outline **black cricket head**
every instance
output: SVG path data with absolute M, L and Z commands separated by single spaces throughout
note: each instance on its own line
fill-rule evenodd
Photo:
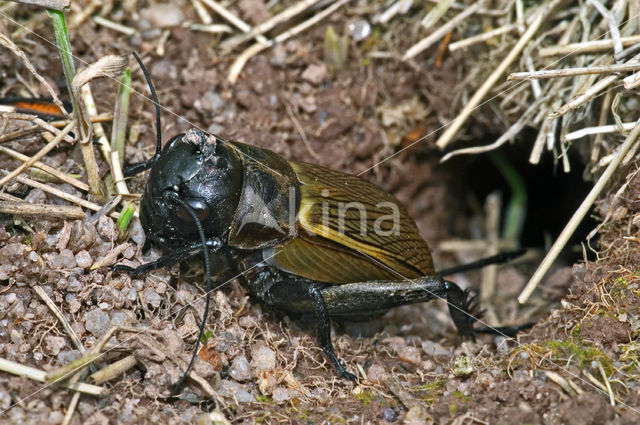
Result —
M 227 235 L 239 202 L 243 181 L 242 162 L 236 150 L 223 140 L 196 129 L 191 129 L 187 133 L 174 137 L 165 147 L 151 168 L 141 200 L 140 217 L 142 225 L 148 238 L 166 247 L 175 248 L 198 240 L 198 233 L 192 217 L 183 205 L 175 200 L 179 199 L 195 212 L 203 227 L 206 237 L 223 239 Z

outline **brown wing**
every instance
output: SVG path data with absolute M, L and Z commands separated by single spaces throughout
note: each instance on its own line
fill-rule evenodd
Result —
M 297 219 L 301 229 L 300 235 L 276 249 L 274 261 L 278 266 L 295 274 L 315 280 L 333 283 L 347 283 L 360 281 L 411 278 L 435 274 L 428 246 L 420 236 L 414 222 L 395 198 L 362 179 L 312 164 L 290 162 L 300 181 L 301 201 Z

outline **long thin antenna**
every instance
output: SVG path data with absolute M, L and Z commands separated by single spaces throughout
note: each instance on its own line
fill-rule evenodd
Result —
M 149 88 L 155 105 L 156 131 L 156 151 L 153 157 L 146 161 L 130 165 L 124 169 L 123 173 L 126 178 L 140 173 L 152 167 L 161 155 L 162 146 L 161 123 L 161 110 L 155 89 L 149 74 L 140 58 L 136 52 L 131 52 L 140 66 Z

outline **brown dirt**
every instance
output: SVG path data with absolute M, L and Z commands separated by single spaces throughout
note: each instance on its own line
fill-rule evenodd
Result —
M 640 213 L 640 178 L 633 178 L 622 199 L 601 201 L 599 216 L 613 215 L 600 231 L 599 260 L 565 269 L 544 285 L 548 299 L 564 298 L 563 306 L 550 313 L 544 307 L 536 313 L 540 323 L 517 343 L 484 337 L 460 344 L 444 306 L 422 305 L 396 308 L 378 322 L 336 332 L 333 344 L 350 371 L 361 370 L 366 376 L 359 385 L 338 380 L 307 326 L 261 308 L 236 281 L 215 292 L 215 308 L 207 323 L 211 334 L 195 370 L 216 390 L 222 412 L 232 423 L 367 423 L 618 424 L 637 423 L 640 393 L 633 377 L 638 367 L 638 304 L 636 216 Z M 393 58 L 365 63 L 365 50 L 404 51 L 410 43 L 409 37 L 379 35 L 373 47 L 352 41 L 348 61 L 341 71 L 323 70 L 322 42 L 328 24 L 341 29 L 351 18 L 338 14 L 310 31 L 249 61 L 236 85 L 230 85 L 225 78 L 235 55 L 221 56 L 214 48 L 216 37 L 182 28 L 171 29 L 162 58 L 154 53 L 160 32 L 146 31 L 143 36 L 125 37 L 89 21 L 70 31 L 74 54 L 89 63 L 104 55 L 134 50 L 145 58 L 163 107 L 163 140 L 194 126 L 269 149 L 287 158 L 313 162 L 356 175 L 408 145 L 411 132 L 432 133 L 461 108 L 455 88 L 466 76 L 464 56 L 446 56 L 442 66 L 408 66 Z M 61 309 L 85 346 L 93 345 L 110 324 L 141 327 L 142 333 L 119 332 L 109 343 L 113 350 L 97 363 L 100 367 L 133 353 L 139 364 L 108 384 L 109 394 L 103 397 L 82 396 L 72 423 L 193 423 L 216 406 L 195 382 L 187 385 L 180 401 L 166 398 L 189 358 L 204 304 L 200 299 L 192 309 L 181 310 L 201 292 L 202 277 L 184 266 L 161 269 L 139 279 L 113 273 L 109 267 L 90 271 L 89 265 L 119 244 L 113 219 L 73 221 L 1 216 L 0 234 L 0 357 L 49 371 L 77 357 L 77 351 L 49 309 L 31 289 L 39 284 Z M 431 246 L 453 236 L 467 236 L 471 230 L 464 191 L 459 190 L 458 171 L 438 164 L 439 153 L 430 148 L 430 138 L 362 175 L 398 197 L 415 219 L 422 235 Z M 72 397 L 71 391 L 0 373 L 0 423 L 60 423 Z M 140 142 L 126 148 L 129 163 L 147 159 L 154 150 L 153 111 L 150 103 L 134 95 L 130 111 L 130 125 L 141 130 Z M 504 267 L 494 305 L 504 322 L 524 321 L 531 312 L 518 313 L 514 299 L 525 279 L 517 268 Z M 37 69 L 51 82 L 63 80 L 53 46 L 26 32 L 15 37 Z M 8 51 L 0 50 L 0 93 L 4 96 L 28 96 L 17 75 L 34 87 L 40 87 Z M 67 145 L 46 156 L 44 162 L 68 172 L 81 172 L 80 153 Z M 101 111 L 111 111 L 115 95 L 113 82 L 101 81 L 91 85 Z M 13 13 L 49 41 L 53 38 L 41 11 Z M 35 202 L 60 202 L 37 190 L 18 186 L 9 188 Z M 117 261 L 146 262 L 159 252 L 144 256 L 132 245 Z M 40 139 L 12 142 L 11 147 L 31 155 L 41 147 Z M 249 0 L 238 12 L 248 20 L 264 18 Z M 618 402 L 612 408 L 602 382 L 601 369 L 607 376 Z M 470 135 L 496 123 L 482 116 L 467 130 Z M 403 34 L 407 17 L 382 30 L 386 34 Z M 136 91 L 149 93 L 137 68 L 132 66 Z M 18 27 L 0 17 L 0 31 L 11 34 Z M 261 354 L 275 355 L 273 367 L 261 369 Z M 470 358 L 474 369 L 463 375 L 456 363 Z M 547 372 L 555 372 L 571 382 L 564 390 Z M 146 176 L 135 177 L 129 187 L 139 192 Z M 194 10 L 184 3 L 185 20 L 197 21 Z M 2 155 L 0 167 L 11 170 L 17 165 Z M 135 27 L 136 22 L 125 13 L 117 21 Z M 293 121 L 298 120 L 310 144 L 305 144 Z M 435 250 L 439 265 L 451 259 Z M 64 184 L 50 183 L 64 190 L 83 195 Z M 352 337 L 359 330 L 376 336 Z

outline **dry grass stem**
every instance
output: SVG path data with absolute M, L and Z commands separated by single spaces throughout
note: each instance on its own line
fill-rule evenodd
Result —
M 0 111 L 0 117 L 6 117 L 11 120 L 17 120 L 28 121 L 33 123 L 50 133 L 54 135 L 57 135 L 62 131 L 51 124 L 34 115 L 11 112 L 4 112 Z M 17 132 L 4 136 L 0 136 L 0 143 L 12 140 L 17 136 L 14 136 Z M 72 144 L 75 144 L 75 139 L 65 134 L 64 140 Z M 25 131 L 28 134 L 32 133 L 35 126 L 21 131 Z M 69 125 L 70 121 L 66 121 L 66 125 Z
M 472 239 L 468 240 L 448 240 L 438 243 L 438 250 L 445 252 L 465 252 L 467 251 L 481 253 L 486 251 L 487 247 L 487 241 L 484 239 Z M 500 240 L 498 240 L 498 250 L 513 249 L 512 242 Z
M 517 300 L 521 303 L 525 303 L 529 298 L 551 266 L 555 261 L 560 252 L 564 247 L 575 230 L 598 197 L 628 152 L 637 141 L 638 136 L 640 136 L 640 120 L 638 120 L 631 132 L 627 137 L 616 153 L 614 158 L 575 212 L 552 246 L 540 265 L 519 296 Z
M 27 169 L 32 166 L 59 144 L 75 126 L 75 122 L 71 122 L 50 142 L 28 160 L 13 171 L 9 173 L 4 177 L 0 179 L 0 188 L 18 176 Z
M 611 406 L 615 407 L 615 397 L 611 387 L 611 385 L 604 369 L 600 361 L 596 361 L 598 368 L 599 371 L 605 384 L 607 391 L 606 391 L 609 396 Z
M 84 102 L 77 101 L 79 106 L 74 112 L 76 114 L 80 136 L 80 145 L 83 157 L 91 195 L 100 201 L 104 201 L 104 190 L 93 151 L 93 146 L 91 142 L 91 124 L 90 117 L 97 114 L 92 97 L 88 88 L 83 90 L 83 87 L 92 80 L 96 78 L 105 77 L 112 79 L 120 78 L 127 64 L 127 58 L 124 56 L 116 56 L 110 55 L 102 58 L 81 71 L 73 78 L 72 89 L 74 98 L 79 100 L 84 98 Z M 104 150 L 109 144 L 105 136 L 104 141 L 101 145 Z M 111 156 L 107 154 L 105 158 L 108 162 Z
M 448 145 L 467 119 L 506 70 L 520 54 L 527 44 L 537 32 L 540 27 L 551 13 L 563 0 L 552 0 L 539 8 L 536 15 L 529 27 L 508 54 L 482 85 L 474 94 L 459 114 L 451 123 L 443 134 L 436 143 L 439 148 L 443 149 Z
M 129 243 L 124 243 L 117 246 L 112 249 L 105 255 L 97 260 L 91 265 L 90 270 L 96 270 L 103 267 L 107 267 L 113 265 L 116 261 L 119 256 L 127 249 L 132 245 Z
M 33 166 L 47 173 L 63 182 L 67 183 L 75 187 L 80 190 L 84 191 L 88 191 L 88 187 L 85 183 L 43 163 L 36 161 Z M 8 155 L 24 162 L 28 161 L 30 157 L 8 148 L 0 145 L 0 152 Z
M 75 206 L 56 205 L 46 204 L 36 204 L 24 201 L 20 202 L 0 201 L 0 213 L 5 214 L 9 214 L 32 215 L 50 217 L 58 217 L 72 220 L 81 219 L 85 217 L 84 211 L 80 208 Z
M 232 32 L 232 28 L 227 25 L 221 24 L 193 24 L 189 26 L 189 29 L 196 31 L 206 32 L 211 33 L 228 33 Z
M 577 395 L 573 388 L 571 387 L 566 379 L 557 373 L 552 371 L 544 371 L 544 373 L 551 381 L 555 383 L 563 389 L 568 395 L 573 396 Z
M 618 22 L 613 16 L 604 6 L 604 5 L 597 0 L 586 0 L 591 3 L 607 22 L 609 30 L 609 34 L 611 38 L 613 45 L 614 54 L 619 55 L 623 49 L 623 45 L 621 39 L 620 33 L 618 29 Z
M 41 299 L 47 305 L 51 311 L 56 317 L 71 340 L 76 348 L 81 352 L 87 351 L 86 350 L 80 339 L 73 329 L 68 321 L 63 314 L 58 308 L 53 301 L 40 286 L 36 285 L 33 288 L 36 293 Z
M 59 98 L 57 93 L 45 79 L 38 73 L 25 54 L 15 43 L 4 34 L 0 33 L 0 43 L 13 52 L 17 56 L 18 56 L 25 66 L 31 73 L 42 85 L 50 95 L 54 102 L 67 117 L 68 113 L 64 107 L 63 104 Z M 56 2 L 56 0 L 51 1 Z
M 485 0 L 480 0 L 457 15 L 445 24 L 441 26 L 432 33 L 408 49 L 401 59 L 404 61 L 410 60 L 431 46 L 447 34 L 452 31 L 458 26 L 467 18 L 473 14 L 484 5 Z
M 491 193 L 487 198 L 485 204 L 485 218 L 486 248 L 485 255 L 490 256 L 498 254 L 499 251 L 498 244 L 500 237 L 500 213 L 502 204 L 500 195 L 497 193 Z M 491 300 L 495 294 L 498 265 L 490 265 L 482 269 L 481 292 L 480 290 L 482 304 L 486 309 L 486 316 L 484 320 L 495 325 L 500 324 Z
M 575 68 L 569 68 L 553 70 L 545 70 L 529 72 L 519 72 L 513 73 L 508 76 L 508 80 L 522 80 L 545 79 L 563 77 L 569 77 L 581 75 L 600 74 L 635 71 L 640 69 L 640 63 L 630 63 L 626 64 L 619 64 L 604 66 L 594 66 Z
M 211 16 L 200 0 L 191 0 L 191 2 L 198 15 L 198 16 L 204 26 L 212 24 L 213 20 Z
M 454 52 L 454 51 L 469 47 L 486 41 L 498 36 L 504 34 L 511 32 L 517 29 L 519 27 L 515 24 L 508 24 L 490 31 L 455 42 L 451 43 L 448 48 L 450 52 Z
M 39 6 L 44 8 L 57 10 L 62 11 L 65 9 L 69 8 L 71 1 L 69 0 L 12 0 L 18 3 Z
M 613 41 L 609 39 L 604 40 L 596 40 L 585 42 L 562 45 L 552 46 L 539 49 L 538 53 L 540 57 L 559 56 L 563 56 L 575 54 L 596 53 L 606 51 L 613 48 Z M 628 47 L 640 42 L 640 35 L 624 37 L 621 40 L 624 47 Z
M 351 0 L 339 0 L 315 15 L 311 18 L 290 29 L 279 35 L 265 45 L 263 44 L 255 44 L 248 48 L 240 54 L 232 64 L 227 78 L 230 83 L 235 83 L 241 71 L 248 60 L 261 51 L 278 43 L 282 43 L 292 37 L 302 32 L 321 21 Z
M 107 366 L 92 374 L 89 378 L 94 384 L 98 385 L 121 375 L 125 373 L 129 369 L 135 366 L 137 362 L 135 356 L 130 355 L 122 359 Z
M 604 78 L 592 86 L 583 93 L 577 96 L 561 107 L 548 115 L 548 119 L 553 119 L 564 115 L 578 108 L 596 96 L 616 81 L 619 77 L 616 75 L 611 75 Z
M 256 38 L 278 25 L 287 21 L 310 8 L 321 0 L 302 0 L 260 24 L 252 28 L 244 34 L 238 36 L 225 41 L 220 46 L 221 48 L 231 50 L 236 46 L 252 38 Z M 265 39 L 261 41 L 258 41 L 262 44 L 268 44 L 268 41 Z
M 487 152 L 496 149 L 515 137 L 527 124 L 534 113 L 537 112 L 541 105 L 548 100 L 548 96 L 537 99 L 520 117 L 513 125 L 494 142 L 488 145 L 459 149 L 448 153 L 442 157 L 441 162 L 444 162 L 455 156 L 463 154 L 475 154 Z
M 32 367 L 26 366 L 0 357 L 0 370 L 18 376 L 24 376 L 35 381 L 44 383 L 47 382 L 46 377 L 46 372 Z M 96 396 L 101 396 L 105 395 L 109 392 L 106 388 L 84 383 L 77 383 L 69 384 L 61 383 L 62 386 L 72 390 Z
M 245 33 L 251 31 L 251 26 L 239 18 L 234 14 L 218 2 L 213 0 L 203 0 L 201 1 L 219 15 L 241 31 Z M 262 35 L 257 35 L 256 40 L 261 44 L 267 44 L 268 40 Z
M 605 134 L 610 133 L 615 133 L 619 132 L 619 127 L 614 124 L 609 125 L 600 126 L 592 127 L 586 127 L 566 134 L 563 138 L 567 141 L 570 141 L 579 139 L 589 135 Z M 632 122 L 633 123 L 623 123 L 622 128 L 626 131 L 630 131 L 634 127 L 636 123 Z
M 137 30 L 132 28 L 112 21 L 107 19 L 100 16 L 95 16 L 92 18 L 96 24 L 97 24 L 129 36 L 133 36 L 133 35 L 137 34 Z
M 100 205 L 94 203 L 70 194 L 42 183 L 20 176 L 15 179 L 20 183 L 25 184 L 32 187 L 37 188 L 72 203 L 91 210 L 100 211 L 101 207 Z M 109 215 L 114 218 L 118 218 L 120 214 L 114 212 Z
M 429 29 L 437 24 L 440 19 L 450 8 L 452 6 L 453 0 L 442 0 L 435 6 L 430 10 L 420 23 L 425 29 Z

